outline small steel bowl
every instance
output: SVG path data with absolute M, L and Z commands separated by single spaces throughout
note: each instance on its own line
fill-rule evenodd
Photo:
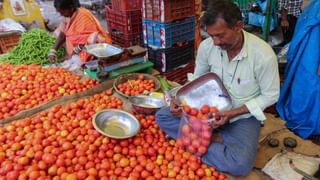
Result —
M 123 93 L 117 88 L 119 84 L 121 84 L 129 80 L 134 80 L 138 79 L 139 75 L 144 75 L 144 78 L 147 80 L 153 80 L 155 84 L 154 91 L 151 92 L 155 92 L 159 90 L 160 88 L 160 84 L 159 80 L 155 77 L 151 75 L 147 74 L 137 73 L 133 73 L 131 74 L 124 74 L 116 78 L 113 84 L 113 87 L 118 94 L 127 98 L 131 97 L 135 97 L 133 96 L 129 96 Z
M 96 130 L 102 134 L 109 137 L 116 139 L 125 139 L 131 137 L 135 135 L 139 132 L 140 128 L 140 124 L 138 120 L 132 115 L 131 114 L 121 110 L 115 109 L 105 109 L 107 110 L 103 110 L 96 113 L 93 119 L 93 125 Z
M 163 98 L 159 98 L 147 96 L 139 96 L 135 97 L 130 97 L 129 100 L 132 104 L 133 109 L 138 113 L 149 114 L 153 114 L 158 110 L 163 107 L 166 106 L 166 103 L 164 99 Z

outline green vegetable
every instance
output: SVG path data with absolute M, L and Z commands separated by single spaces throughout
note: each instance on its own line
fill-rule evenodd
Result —
M 162 76 L 157 76 L 158 79 L 160 83 L 162 92 L 164 92 L 168 91 L 172 88 L 169 84 L 166 78 Z
M 49 50 L 53 48 L 54 44 L 55 44 L 56 38 L 51 35 L 47 32 L 43 30 L 35 28 L 27 32 L 23 33 L 17 46 L 13 49 L 7 54 L 1 57 L 0 58 L 0 62 L 9 63 L 17 65 L 22 64 L 35 64 L 44 65 L 49 63 L 48 59 L 47 55 L 48 57 Z M 64 48 L 60 48 L 57 53 L 58 60 L 59 59 L 61 59 L 65 54 L 65 50 Z

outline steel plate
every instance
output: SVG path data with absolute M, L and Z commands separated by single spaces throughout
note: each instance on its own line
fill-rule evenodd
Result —
M 89 53 L 97 57 L 98 58 L 112 58 L 110 57 L 121 55 L 123 53 L 123 49 L 119 48 L 116 47 L 105 43 L 101 43 L 99 44 L 94 44 L 85 46 L 85 50 Z
M 215 73 L 208 73 L 188 83 L 183 86 L 177 91 L 176 96 L 177 101 L 182 105 L 186 104 L 192 107 L 199 108 L 206 104 L 210 106 L 215 106 L 221 111 L 228 110 L 232 108 L 232 102 L 231 98 L 220 79 Z

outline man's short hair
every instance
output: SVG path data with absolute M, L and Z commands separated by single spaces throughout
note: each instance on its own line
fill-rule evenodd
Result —
M 202 23 L 207 26 L 209 26 L 215 24 L 218 18 L 222 18 L 227 24 L 229 27 L 233 27 L 238 21 L 242 21 L 242 17 L 241 12 L 237 5 L 229 0 L 211 0 L 209 3 L 205 12 L 201 19 Z

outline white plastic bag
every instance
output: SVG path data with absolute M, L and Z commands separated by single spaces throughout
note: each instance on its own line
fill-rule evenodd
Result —
M 0 20 L 0 31 L 16 31 L 25 32 L 26 30 L 22 25 L 12 19 L 8 18 Z

